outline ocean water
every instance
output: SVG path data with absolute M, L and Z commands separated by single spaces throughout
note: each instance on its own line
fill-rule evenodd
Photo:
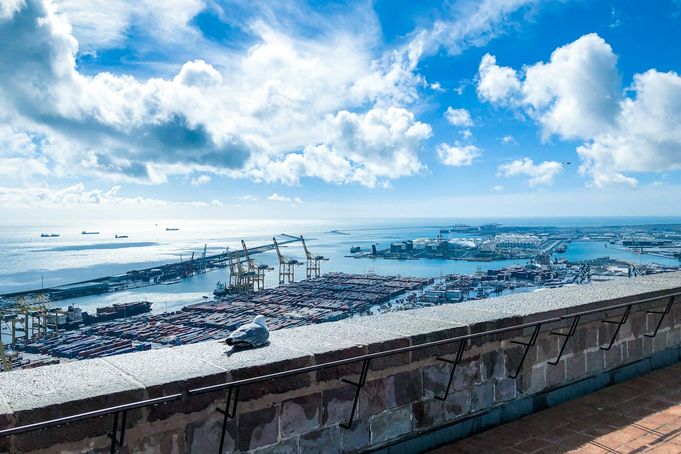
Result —
M 526 260 L 511 260 L 480 262 L 428 259 L 402 261 L 378 259 L 356 259 L 348 256 L 351 246 L 387 248 L 391 242 L 437 235 L 440 227 L 460 223 L 476 225 L 495 221 L 508 226 L 574 226 L 635 225 L 681 223 L 681 218 L 525 218 L 521 219 L 397 219 L 375 220 L 203 220 L 124 221 L 70 222 L 36 224 L 0 224 L 0 293 L 60 285 L 188 259 L 193 252 L 199 258 L 206 243 L 208 255 L 240 247 L 242 238 L 251 247 L 271 242 L 272 235 L 304 235 L 311 252 L 331 258 L 322 265 L 322 272 L 337 271 L 356 273 L 400 274 L 414 276 L 436 276 L 452 273 L 466 273 L 518 264 L 526 264 Z M 211 294 L 216 282 L 228 280 L 228 271 L 223 269 L 193 277 L 171 285 L 161 285 L 61 302 L 60 306 L 75 302 L 83 308 L 101 306 L 117 302 L 145 299 L 154 302 L 154 312 L 174 310 Z M 607 256 L 639 263 L 680 264 L 677 260 L 607 248 L 601 243 L 578 242 L 570 245 L 565 257 L 571 260 L 577 260 Z M 302 259 L 304 252 L 299 242 L 281 248 L 285 255 Z M 256 261 L 276 266 L 277 260 L 274 250 L 253 256 Z M 276 286 L 277 275 L 275 271 L 268 273 L 266 285 Z M 296 268 L 297 278 L 304 278 L 305 270 L 303 266 Z M 58 233 L 61 237 L 41 238 L 40 233 Z M 81 235 L 82 230 L 98 231 L 100 235 Z M 180 231 L 165 231 L 166 227 L 180 228 Z M 116 234 L 129 236 L 124 239 L 115 239 Z

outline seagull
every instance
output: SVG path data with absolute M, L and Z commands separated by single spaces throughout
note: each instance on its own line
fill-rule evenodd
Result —
M 229 345 L 242 348 L 255 347 L 263 346 L 267 341 L 269 337 L 269 331 L 266 325 L 264 315 L 257 315 L 252 322 L 239 327 L 226 338 L 225 342 Z

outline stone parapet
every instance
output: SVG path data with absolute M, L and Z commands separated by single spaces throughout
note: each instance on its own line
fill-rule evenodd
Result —
M 440 354 L 451 360 L 456 358 L 457 342 L 371 360 L 365 386 L 360 390 L 355 419 L 349 430 L 339 426 L 350 418 L 356 388 L 340 379 L 359 380 L 362 361 L 241 387 L 236 417 L 226 423 L 225 452 L 351 452 L 376 448 L 434 431 L 470 417 L 634 363 L 664 351 L 677 352 L 681 344 L 681 301 L 673 305 L 655 337 L 645 337 L 653 332 L 661 315 L 646 311 L 663 310 L 672 294 L 681 292 L 681 273 L 670 273 L 602 283 L 543 290 L 489 299 L 351 319 L 272 332 L 269 345 L 259 349 L 230 353 L 223 343 L 210 342 L 16 371 L 0 374 L 0 428 L 12 427 L 134 401 L 178 393 L 186 395 L 173 403 L 127 411 L 125 439 L 121 452 L 217 452 L 224 418 L 216 409 L 225 408 L 226 392 L 188 396 L 189 389 L 253 377 L 383 351 L 559 317 L 565 318 L 542 327 L 517 376 L 512 379 L 525 348 L 534 330 L 530 327 L 468 340 L 445 401 L 437 399 L 445 394 L 452 365 L 437 359 Z M 112 415 L 0 439 L 0 452 L 109 452 Z M 633 306 L 626 323 L 622 325 L 611 348 L 606 350 L 618 326 L 602 319 L 620 320 L 625 308 L 584 315 L 580 320 L 559 361 L 555 363 L 565 337 L 550 332 L 569 333 L 573 314 L 644 299 L 651 301 Z

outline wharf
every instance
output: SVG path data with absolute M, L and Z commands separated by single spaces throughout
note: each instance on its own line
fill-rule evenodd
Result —
M 69 331 L 36 340 L 17 346 L 18 350 L 61 358 L 76 359 L 92 358 L 160 347 L 181 345 L 216 339 L 224 339 L 238 326 L 251 321 L 257 314 L 265 315 L 270 330 L 275 330 L 338 320 L 359 313 L 366 313 L 374 306 L 383 304 L 407 292 L 417 290 L 433 283 L 433 278 L 425 278 L 330 273 L 321 277 L 297 282 L 285 286 L 237 295 L 227 295 L 217 299 L 188 306 L 179 311 L 153 315 L 146 314 L 105 322 L 99 322 L 74 331 Z

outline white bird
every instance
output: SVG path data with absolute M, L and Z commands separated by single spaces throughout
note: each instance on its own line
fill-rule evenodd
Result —
M 226 338 L 225 342 L 229 345 L 237 347 L 259 347 L 264 345 L 267 341 L 269 337 L 269 331 L 265 322 L 265 317 L 262 315 L 257 315 L 252 322 L 239 327 Z

